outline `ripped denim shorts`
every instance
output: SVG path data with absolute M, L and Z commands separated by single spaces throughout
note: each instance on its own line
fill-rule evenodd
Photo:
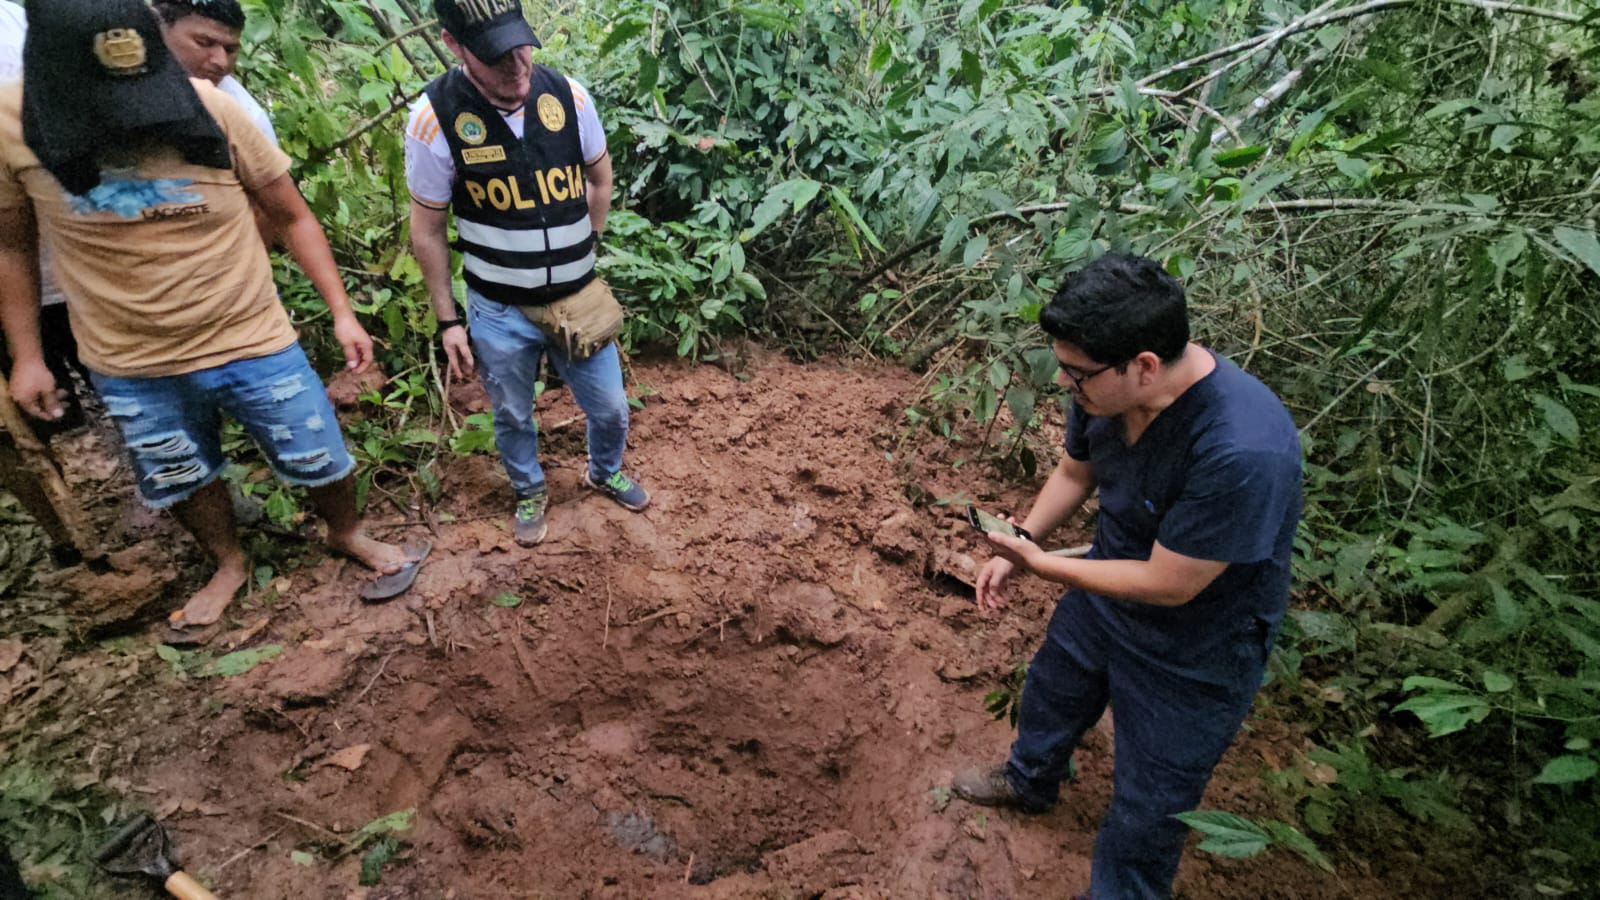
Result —
M 354 469 L 325 388 L 297 343 L 269 356 L 245 359 L 190 373 L 149 378 L 110 376 L 94 372 L 92 380 L 127 447 L 142 500 L 152 508 L 165 508 L 188 498 L 220 475 L 225 462 L 221 446 L 221 418 L 224 413 L 239 421 L 262 449 L 279 478 L 291 484 L 315 487 L 337 482 Z

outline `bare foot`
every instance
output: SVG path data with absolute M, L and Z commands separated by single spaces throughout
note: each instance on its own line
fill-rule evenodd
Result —
M 237 591 L 248 582 L 248 573 L 246 564 L 242 558 L 238 561 L 221 564 L 208 583 L 192 596 L 183 608 L 172 613 L 168 620 L 174 625 L 182 627 L 196 627 L 208 625 L 218 621 L 234 598 Z
M 349 538 L 340 538 L 330 534 L 327 542 L 330 548 L 351 558 L 380 574 L 392 574 L 404 566 L 410 559 L 402 548 L 396 545 L 379 541 L 358 530 Z

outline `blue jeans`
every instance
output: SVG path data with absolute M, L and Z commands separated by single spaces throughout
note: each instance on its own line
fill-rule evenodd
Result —
M 354 467 L 323 385 L 297 343 L 281 351 L 185 374 L 147 378 L 112 376 L 91 372 L 95 387 L 123 437 L 144 503 L 161 509 L 183 501 L 220 476 L 225 460 L 221 447 L 221 416 L 224 412 L 241 423 L 264 452 L 278 477 L 287 483 L 316 488 L 345 478 Z
M 1203 674 L 1190 671 L 1137 649 L 1106 627 L 1106 616 L 1117 615 L 1111 604 L 1072 590 L 1059 601 L 1043 642 L 1028 671 L 1019 708 L 1018 731 L 1007 766 L 1008 778 L 1027 806 L 1043 809 L 1056 801 L 1061 783 L 1069 778 L 1072 752 L 1083 734 L 1096 723 L 1110 702 L 1115 716 L 1113 799 L 1098 834 L 1093 860 L 1090 895 L 1098 900 L 1152 900 L 1169 898 L 1188 828 L 1171 816 L 1197 807 L 1213 769 L 1232 741 L 1260 686 L 1271 639 L 1259 619 L 1239 623 L 1237 638 L 1221 642 Z
M 552 341 L 516 307 L 492 301 L 468 289 L 471 340 L 478 358 L 482 382 L 493 406 L 496 443 L 517 497 L 526 497 L 544 488 L 545 477 L 538 459 L 538 426 L 534 414 L 535 388 L 541 356 L 547 353 L 557 373 L 566 382 L 587 420 L 587 440 L 591 477 L 599 482 L 620 470 L 627 436 L 629 411 L 617 348 L 612 343 L 588 358 L 568 357 L 559 341 Z

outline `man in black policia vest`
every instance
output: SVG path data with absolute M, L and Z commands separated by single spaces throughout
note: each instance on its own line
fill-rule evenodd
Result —
M 455 214 L 471 321 L 471 341 L 482 367 L 482 381 L 493 405 L 496 442 L 517 498 L 513 528 L 518 542 L 530 546 L 545 538 L 547 495 L 533 414 L 539 362 L 546 353 L 586 415 L 589 460 L 581 482 L 636 512 L 649 504 L 648 492 L 620 471 L 628 426 L 628 408 L 615 338 L 623 313 L 594 271 L 597 236 L 603 230 L 613 188 L 611 162 L 593 101 L 582 87 L 548 66 L 531 64 L 532 49 L 541 46 L 523 17 L 519 0 L 434 0 L 445 42 L 462 63 L 430 83 L 412 108 L 406 131 L 406 174 L 411 197 L 412 244 L 438 317 L 440 338 L 453 377 L 474 369 L 472 351 L 453 298 L 447 229 L 448 212 Z

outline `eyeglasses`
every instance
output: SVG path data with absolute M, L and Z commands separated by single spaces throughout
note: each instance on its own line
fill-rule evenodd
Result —
M 1117 367 L 1113 365 L 1108 365 L 1089 372 L 1078 373 L 1072 368 L 1058 362 L 1060 371 L 1080 393 L 1084 391 L 1086 382 L 1103 373 Z

